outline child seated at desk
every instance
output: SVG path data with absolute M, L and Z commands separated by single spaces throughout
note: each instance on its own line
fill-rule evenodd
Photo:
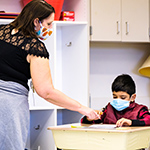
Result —
M 100 119 L 96 120 L 92 120 L 88 119 L 85 115 L 81 120 L 81 123 L 90 124 L 96 124 L 100 123 L 109 124 L 116 124 L 117 127 L 126 126 L 149 126 L 150 124 L 150 114 L 148 110 L 147 106 L 143 105 L 138 105 L 140 104 L 135 103 L 136 93 L 136 88 L 135 84 L 133 80 L 129 75 L 125 74 L 124 74 L 117 77 L 112 84 L 112 87 L 113 101 L 109 102 L 103 110 L 101 113 L 101 111 L 97 111 L 98 114 L 100 114 Z

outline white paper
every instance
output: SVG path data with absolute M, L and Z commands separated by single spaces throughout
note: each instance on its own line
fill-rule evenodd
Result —
M 116 127 L 116 125 L 114 124 L 94 124 L 90 126 L 89 127 L 89 128 L 100 129 L 115 129 Z

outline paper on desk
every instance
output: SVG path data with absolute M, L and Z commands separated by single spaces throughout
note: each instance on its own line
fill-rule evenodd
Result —
M 93 128 L 96 129 L 94 128 L 99 129 L 115 129 L 116 127 L 116 125 L 114 124 L 94 124 L 88 127 L 91 128 Z

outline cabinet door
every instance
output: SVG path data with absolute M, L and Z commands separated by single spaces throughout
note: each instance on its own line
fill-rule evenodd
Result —
M 129 41 L 144 42 L 149 41 L 149 0 L 122 0 L 122 41 Z
M 121 32 L 120 34 L 121 28 L 121 17 L 120 13 L 121 9 L 121 1 L 119 0 L 99 0 L 91 0 L 91 22 L 92 30 L 91 41 L 120 41 L 121 39 Z

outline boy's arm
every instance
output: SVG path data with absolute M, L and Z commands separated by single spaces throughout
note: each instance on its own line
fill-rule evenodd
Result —
M 81 123 L 88 124 L 94 124 L 95 123 L 94 120 L 89 121 L 85 115 L 81 120 Z M 99 120 L 100 120 L 100 119 L 99 118 Z
M 116 123 L 117 128 L 118 127 L 123 126 L 146 126 L 150 125 L 150 114 L 147 108 L 148 107 L 143 107 L 140 111 L 138 117 L 138 119 L 132 120 L 124 118 L 119 119 Z
M 144 109 L 143 107 L 139 113 L 139 119 L 135 120 L 131 120 L 132 122 L 131 126 L 149 126 L 150 124 L 150 114 L 148 110 L 148 108 L 144 107 Z

